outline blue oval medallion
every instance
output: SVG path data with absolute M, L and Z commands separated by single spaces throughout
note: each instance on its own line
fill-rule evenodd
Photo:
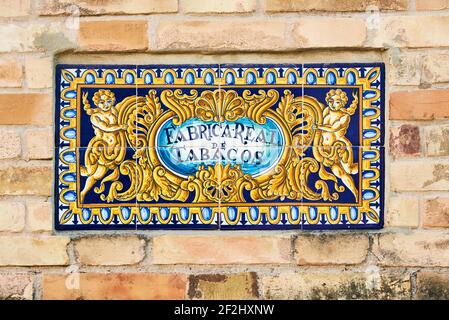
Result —
M 64 111 L 64 113 L 63 113 L 65 117 L 70 118 L 74 118 L 76 115 L 76 111 L 74 110 L 69 110 L 71 109 Z
M 84 220 L 89 220 L 91 216 L 91 210 L 86 208 L 82 209 L 82 216 Z
M 108 220 L 110 218 L 111 214 L 110 209 L 108 208 L 102 208 L 100 212 L 103 219 L 104 220 Z
M 249 211 L 251 219 L 255 221 L 258 220 L 259 216 L 259 211 L 257 207 L 251 207 Z
M 68 163 L 74 163 L 76 161 L 76 157 L 75 152 L 74 152 L 68 151 L 70 152 L 65 152 L 62 156 L 64 161 Z
M 350 207 L 350 217 L 352 220 L 356 220 L 358 217 L 358 209 L 355 207 Z
M 294 206 L 292 206 L 290 212 L 291 218 L 294 222 L 295 221 L 299 219 L 299 212 L 298 207 Z
M 266 77 L 266 83 L 269 84 L 275 84 L 276 82 L 276 77 L 274 73 L 273 72 L 269 72 Z
M 122 217 L 124 220 L 128 220 L 130 217 L 131 212 L 129 208 L 127 207 L 122 207 L 121 209 L 121 213 Z
M 73 191 L 69 191 L 65 193 L 64 192 L 63 198 L 68 202 L 72 202 L 76 200 L 76 193 Z
M 231 85 L 235 83 L 235 79 L 233 74 L 232 72 L 228 72 L 226 75 L 226 84 Z
M 288 84 L 296 84 L 297 80 L 296 75 L 292 72 L 291 71 L 288 75 L 287 80 Z
M 115 82 L 115 78 L 113 74 L 112 73 L 108 73 L 106 76 L 105 80 L 106 82 L 106 84 L 114 84 Z
M 349 71 L 346 77 L 347 83 L 347 84 L 352 85 L 354 85 L 356 82 L 356 77 L 354 73 L 355 72 L 350 71 L 350 73 Z
M 91 84 L 95 83 L 95 79 L 94 75 L 93 75 L 90 73 L 88 73 L 85 78 L 85 83 L 87 84 Z
M 237 207 L 228 207 L 227 214 L 228 214 L 228 218 L 229 220 L 234 222 L 237 218 Z
M 191 85 L 195 83 L 195 79 L 193 74 L 190 72 L 188 73 L 187 74 L 185 80 L 186 84 Z
M 331 206 L 330 209 L 330 217 L 332 220 L 336 220 L 338 217 L 338 208 L 334 206 Z
M 169 217 L 170 212 L 168 208 L 162 207 L 160 209 L 160 216 L 162 220 L 167 220 Z
M 74 129 L 67 129 L 66 131 L 65 129 L 64 135 L 66 138 L 71 139 L 75 138 L 76 136 L 76 130 Z
M 153 77 L 151 73 L 147 73 L 144 78 L 145 85 L 146 84 L 152 84 L 153 82 Z
M 76 97 L 76 91 L 72 90 L 68 91 L 64 94 L 64 96 L 65 98 L 72 99 Z
M 309 218 L 312 220 L 316 220 L 316 219 L 318 215 L 317 208 L 313 206 L 310 206 L 309 209 Z
M 207 221 L 208 220 L 210 220 L 212 216 L 212 212 L 211 208 L 207 207 L 203 207 L 205 208 L 202 208 L 201 212 L 203 219 Z
M 261 175 L 277 165 L 284 149 L 285 140 L 278 124 L 272 118 L 266 117 L 266 123 L 261 125 L 245 117 L 233 122 L 224 121 L 220 123 L 212 122 L 205 122 L 197 118 L 192 118 L 177 126 L 173 124 L 172 119 L 167 120 L 156 133 L 156 153 L 165 168 L 182 177 L 187 177 L 196 173 L 199 166 L 212 166 L 219 162 L 223 164 L 239 165 L 244 173 L 250 174 L 254 177 Z M 218 148 L 214 144 L 218 139 L 228 148 Z M 249 133 L 252 141 L 246 140 Z
M 165 83 L 168 84 L 174 84 L 174 77 L 172 73 L 168 72 L 165 76 Z
M 125 78 L 125 82 L 128 84 L 133 84 L 134 82 L 134 77 L 132 73 L 127 73 Z
M 140 209 L 140 216 L 143 221 L 148 221 L 150 217 L 150 212 L 148 208 L 144 207 Z
M 214 82 L 214 78 L 213 76 L 209 71 L 205 76 L 204 80 L 205 84 L 210 85 L 212 85 Z
M 333 72 L 329 72 L 327 75 L 326 80 L 327 84 L 334 85 L 336 84 L 336 79 L 337 81 L 335 74 Z
M 246 77 L 246 83 L 251 85 L 256 83 L 256 78 L 253 72 L 249 72 Z
M 313 72 L 309 72 L 306 77 L 306 80 L 307 84 L 315 84 L 316 82 L 316 76 Z
M 186 220 L 189 218 L 189 211 L 186 207 L 182 207 L 180 210 L 180 213 L 181 219 Z
M 276 220 L 278 217 L 278 208 L 276 207 L 270 207 L 270 216 L 271 220 Z

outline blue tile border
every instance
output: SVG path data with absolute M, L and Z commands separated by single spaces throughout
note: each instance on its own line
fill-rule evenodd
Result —
M 380 63 L 290 64 L 230 64 L 186 65 L 57 65 L 55 77 L 56 81 L 55 100 L 55 182 L 54 186 L 55 208 L 55 230 L 130 230 L 171 229 L 224 229 L 232 230 L 241 229 L 254 230 L 277 229 L 319 230 L 342 229 L 378 229 L 383 227 L 384 203 L 384 169 L 385 153 L 384 149 L 385 113 L 385 65 Z M 380 155 L 371 164 L 376 166 L 374 170 L 366 169 L 358 174 L 362 175 L 369 171 L 378 172 L 378 178 L 370 182 L 370 186 L 366 190 L 368 207 L 362 210 L 368 210 L 359 214 L 360 218 L 352 219 L 353 223 L 349 223 L 349 211 L 336 212 L 331 202 L 321 202 L 318 206 L 322 211 L 325 206 L 329 210 L 328 215 L 318 213 L 320 223 L 309 223 L 305 217 L 310 217 L 314 209 L 306 202 L 302 202 L 297 214 L 299 219 L 292 218 L 292 213 L 288 214 L 282 203 L 275 200 L 279 205 L 270 205 L 281 211 L 276 214 L 272 211 L 274 219 L 266 217 L 259 223 L 249 224 L 249 213 L 240 213 L 242 218 L 227 224 L 228 215 L 224 213 L 228 206 L 234 207 L 233 203 L 221 203 L 213 218 L 203 220 L 209 214 L 202 210 L 201 206 L 189 211 L 189 217 L 193 216 L 194 222 L 184 223 L 180 222 L 180 206 L 174 211 L 153 210 L 150 203 L 146 204 L 152 218 L 148 224 L 141 223 L 137 218 L 137 208 L 129 207 L 131 216 L 128 223 L 120 222 L 104 225 L 100 220 L 104 210 L 98 209 L 90 223 L 72 220 L 82 216 L 82 212 L 69 200 L 78 198 L 76 190 L 65 198 L 70 191 L 70 183 L 63 183 L 60 178 L 66 171 L 77 170 L 78 164 L 63 160 L 64 156 L 69 159 L 69 153 L 79 146 L 70 129 L 80 116 L 68 107 L 75 104 L 76 94 L 68 93 L 67 88 L 72 86 L 66 75 L 61 75 L 68 69 L 73 70 L 72 79 L 83 87 L 93 80 L 92 86 L 108 88 L 111 84 L 124 85 L 136 86 L 136 94 L 140 87 L 156 88 L 160 85 L 176 88 L 193 86 L 213 89 L 217 87 L 225 89 L 231 86 L 241 87 L 250 86 L 265 88 L 272 87 L 281 89 L 293 85 L 314 87 L 319 84 L 324 87 L 337 88 L 342 85 L 343 75 L 347 75 L 349 69 L 359 71 L 354 81 L 363 80 L 363 97 L 370 101 L 369 105 L 360 104 L 363 109 L 363 119 L 371 128 L 362 126 L 364 136 L 360 142 L 362 148 Z M 306 77 L 310 69 L 317 73 L 316 83 L 307 83 Z M 121 213 L 111 207 L 105 216 L 119 219 Z M 63 224 L 61 217 L 71 210 L 75 213 Z M 331 216 L 339 215 L 340 222 L 334 224 L 328 223 Z M 114 79 L 101 75 L 108 70 L 114 70 Z M 253 202 L 247 206 L 267 208 L 263 203 Z M 326 75 L 326 70 L 336 70 L 335 77 Z M 253 78 L 247 76 L 249 69 L 254 69 L 255 73 Z M 233 80 L 225 75 L 231 71 L 235 71 Z M 83 72 L 84 68 L 92 72 L 92 78 Z M 367 211 L 374 212 L 377 217 L 369 217 Z M 61 117 L 62 110 L 71 117 Z M 299 223 L 290 223 L 289 217 Z M 269 220 L 279 222 L 270 225 Z M 61 99 L 61 93 L 65 93 L 64 99 Z M 290 74 L 295 74 L 295 84 L 293 78 Z M 352 75 L 345 80 L 352 80 Z M 374 193 L 376 198 L 369 198 Z M 84 83 L 80 82 L 81 77 Z

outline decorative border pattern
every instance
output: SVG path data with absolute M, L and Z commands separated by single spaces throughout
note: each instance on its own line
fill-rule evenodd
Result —
M 383 227 L 384 125 L 384 64 L 340 64 L 286 65 L 166 65 L 138 66 L 124 65 L 118 66 L 58 65 L 56 72 L 56 96 L 55 129 L 56 133 L 55 170 L 57 180 L 55 184 L 55 226 L 57 230 L 112 229 L 218 229 L 365 229 L 375 229 Z M 219 203 L 171 207 L 156 206 L 135 201 L 135 205 L 107 206 L 100 208 L 85 208 L 77 206 L 77 167 L 78 159 L 77 120 L 80 97 L 77 90 L 79 85 L 136 86 L 136 96 L 139 86 L 151 85 L 160 86 L 191 86 L 218 88 L 261 86 L 274 87 L 299 86 L 305 89 L 322 86 L 330 87 L 357 86 L 362 88 L 361 107 L 361 145 L 353 147 L 359 150 L 361 173 L 361 206 L 346 206 L 327 204 L 311 204 L 301 201 L 296 204 L 254 205 Z

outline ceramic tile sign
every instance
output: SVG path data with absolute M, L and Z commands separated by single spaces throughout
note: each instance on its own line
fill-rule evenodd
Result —
M 55 222 L 57 230 L 117 229 L 375 229 L 383 226 L 384 158 L 384 65 L 377 63 L 345 64 L 247 65 L 58 65 L 56 70 L 55 129 Z

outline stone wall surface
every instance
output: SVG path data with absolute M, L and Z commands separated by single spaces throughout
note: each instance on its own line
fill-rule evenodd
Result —
M 110 0 L 96 1 L 74 0 L 0 0 L 0 299 L 334 299 L 448 299 L 449 292 L 449 1 L 437 0 L 210 0 Z M 302 232 L 298 231 L 201 231 L 55 232 L 52 226 L 54 70 L 56 63 L 190 63 L 233 62 L 272 63 L 371 62 L 375 61 L 386 63 L 387 104 L 386 109 L 386 187 L 385 228 L 375 231 Z

